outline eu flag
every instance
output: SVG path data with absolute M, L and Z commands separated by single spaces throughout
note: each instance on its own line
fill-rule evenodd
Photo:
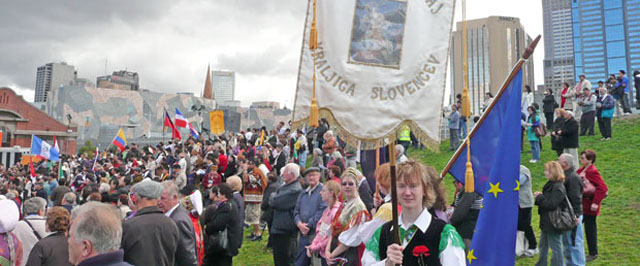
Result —
M 484 197 L 482 210 L 480 212 L 472 242 L 467 259 L 468 265 L 515 265 L 515 245 L 517 230 L 519 187 L 518 181 L 520 160 L 521 123 L 522 69 L 518 71 L 496 101 L 492 109 L 488 111 L 476 126 L 475 133 L 470 139 L 471 147 L 471 158 L 475 180 L 475 190 Z M 464 184 L 467 157 L 466 148 L 452 165 L 448 172 Z

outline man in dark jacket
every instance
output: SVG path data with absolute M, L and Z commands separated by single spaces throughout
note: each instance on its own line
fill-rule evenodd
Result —
M 563 237 L 564 254 L 566 259 L 567 265 L 585 265 L 584 245 L 582 223 L 582 205 L 583 181 L 577 174 L 572 155 L 564 153 L 559 156 L 558 161 L 565 173 L 565 179 L 564 183 L 567 196 L 574 210 L 575 215 L 579 218 L 580 221 L 575 229 L 570 231 L 564 232 Z
M 297 235 L 298 229 L 295 224 L 293 215 L 299 195 L 302 190 L 301 186 L 297 179 L 300 173 L 299 166 L 293 163 L 289 163 L 283 169 L 283 180 L 285 184 L 280 187 L 274 193 L 270 195 L 269 204 L 274 209 L 273 218 L 273 223 L 270 229 L 270 233 L 274 244 L 273 247 L 274 265 L 278 266 L 289 265 L 293 265 L 295 257 L 295 253 L 297 245 Z
M 157 182 L 146 179 L 132 186 L 130 194 L 131 202 L 134 204 L 136 213 L 131 219 L 123 223 L 122 246 L 125 261 L 134 265 L 147 265 L 170 266 L 174 265 L 179 236 L 177 227 L 173 221 L 164 215 L 157 205 L 162 193 L 162 185 Z
M 636 109 L 640 110 L 640 72 L 639 70 L 635 70 L 633 73 L 634 82 L 636 98 Z
M 316 230 L 316 226 L 328 204 L 322 200 L 320 193 L 323 188 L 323 184 L 319 182 L 321 175 L 320 169 L 315 167 L 311 167 L 304 172 L 304 176 L 308 186 L 306 190 L 299 195 L 294 212 L 294 221 L 300 232 L 298 251 L 295 264 L 301 266 L 311 265 L 310 259 L 306 254 L 306 247 L 310 245 L 315 237 Z
M 574 161 L 574 165 L 578 165 L 578 156 L 577 152 L 579 145 L 579 128 L 578 123 L 574 116 L 573 112 L 567 111 L 563 115 L 565 120 L 559 132 L 557 133 L 561 136 L 561 140 L 563 149 L 563 153 L 567 153 L 572 155 Z
M 124 253 L 120 248 L 122 233 L 121 215 L 115 208 L 107 204 L 95 202 L 88 202 L 74 210 L 71 217 L 72 221 L 68 236 L 69 261 L 74 265 L 83 266 L 132 266 L 123 260 Z
M 172 219 L 178 228 L 179 240 L 175 257 L 175 266 L 181 266 L 185 265 L 194 266 L 198 266 L 198 261 L 195 244 L 196 242 L 195 231 L 193 227 L 193 224 L 186 210 L 179 204 L 178 195 L 178 189 L 176 184 L 172 181 L 166 181 L 160 184 L 162 184 L 163 189 L 160 200 L 158 202 L 159 209 L 167 216 Z
M 273 219 L 273 208 L 269 205 L 269 201 L 270 195 L 274 193 L 281 185 L 278 181 L 278 177 L 276 176 L 275 172 L 271 171 L 271 172 L 267 174 L 268 182 L 267 187 L 264 192 L 263 197 L 260 208 L 261 208 L 261 216 L 260 221 L 266 223 L 268 228 L 271 228 Z M 267 243 L 267 247 L 272 248 L 272 239 L 270 234 Z

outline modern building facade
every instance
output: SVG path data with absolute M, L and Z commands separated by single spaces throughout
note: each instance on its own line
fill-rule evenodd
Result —
M 139 84 L 139 78 L 138 73 L 122 70 L 120 71 L 114 71 L 111 75 L 101 76 L 97 77 L 96 83 L 98 88 L 109 88 L 114 89 L 127 90 L 138 91 L 140 87 Z
M 64 62 L 59 63 L 49 63 L 39 67 L 37 69 L 35 92 L 34 102 L 46 102 L 47 100 L 49 91 L 53 88 L 72 84 L 75 80 L 77 76 L 77 72 L 75 71 L 74 67 Z
M 575 80 L 583 72 L 593 83 L 599 80 L 606 80 L 609 74 L 614 74 L 623 69 L 629 74 L 640 68 L 640 0 L 571 0 L 573 32 L 573 37 L 575 68 Z
M 212 78 L 211 78 L 213 90 L 213 97 L 217 102 L 222 103 L 227 101 L 231 101 L 235 100 L 235 72 L 231 71 L 212 71 Z
M 491 17 L 467 21 L 467 42 L 469 89 L 472 115 L 478 115 L 483 106 L 485 92 L 495 94 L 500 89 L 511 70 L 531 41 L 530 37 L 526 33 L 518 18 L 508 17 L 491 16 Z M 462 34 L 462 23 L 458 22 L 453 36 L 450 56 L 451 66 L 451 80 L 452 96 L 455 102 L 455 95 L 462 93 L 464 76 Z M 523 67 L 523 86 L 528 85 L 535 89 L 534 78 L 534 69 L 533 60 L 529 60 Z
M 572 12 L 571 0 L 542 0 L 543 13 L 544 55 L 544 89 L 553 89 L 555 92 L 562 88 L 562 83 L 567 82 L 572 86 L 576 83 L 575 79 L 573 35 Z

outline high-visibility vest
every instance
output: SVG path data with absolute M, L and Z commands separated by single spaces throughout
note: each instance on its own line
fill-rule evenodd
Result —
M 410 134 L 410 130 L 408 126 L 404 126 L 399 135 L 398 138 L 399 141 L 411 141 Z

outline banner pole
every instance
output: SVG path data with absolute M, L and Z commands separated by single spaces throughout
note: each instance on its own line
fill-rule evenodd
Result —
M 399 234 L 398 219 L 398 197 L 397 192 L 396 167 L 395 144 L 395 140 L 389 140 L 389 153 L 390 159 L 389 157 L 390 171 L 390 182 L 392 201 L 392 239 L 394 243 L 401 245 Z

